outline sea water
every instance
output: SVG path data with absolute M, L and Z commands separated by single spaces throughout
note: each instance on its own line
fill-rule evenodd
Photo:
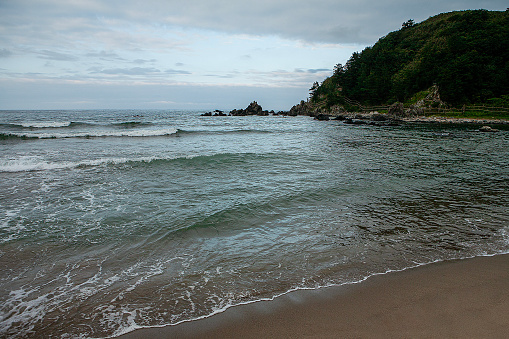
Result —
M 10 338 L 35 337 L 73 338 L 115 336 L 140 327 L 174 324 L 211 315 L 238 304 L 270 299 L 289 291 L 356 282 L 372 275 L 448 259 L 509 252 L 509 132 L 481 133 L 476 125 L 404 124 L 400 126 L 383 127 L 316 121 L 308 117 L 202 117 L 198 111 L 93 110 L 89 111 L 0 111 L 0 336 Z

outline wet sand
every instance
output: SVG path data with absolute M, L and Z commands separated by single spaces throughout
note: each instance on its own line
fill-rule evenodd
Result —
M 233 307 L 224 312 L 205 319 L 172 326 L 137 330 L 120 337 L 125 339 L 168 338 L 507 338 L 509 331 L 509 255 L 494 256 L 436 263 L 416 268 L 372 277 L 358 284 L 289 293 L 274 300 Z

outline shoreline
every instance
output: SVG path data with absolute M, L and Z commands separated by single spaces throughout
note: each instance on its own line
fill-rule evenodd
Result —
M 432 116 L 428 117 L 424 117 L 406 118 L 402 120 L 406 122 L 423 123 L 435 123 L 458 124 L 472 124 L 487 125 L 494 124 L 501 125 L 505 125 L 509 124 L 509 120 L 497 119 L 487 119 L 465 118 L 455 118 L 447 117 Z
M 141 328 L 117 337 L 125 339 L 134 339 L 151 337 L 166 338 L 253 338 L 353 337 L 376 338 L 415 337 L 477 337 L 504 338 L 509 330 L 509 254 L 497 255 L 432 263 L 400 271 L 372 276 L 362 282 L 313 290 L 300 290 L 287 293 L 270 301 L 261 301 L 231 307 L 222 312 L 206 318 L 163 327 Z
M 397 120 L 407 123 L 434 123 L 457 124 L 480 124 L 478 125 L 490 124 L 505 125 L 509 124 L 509 120 L 499 119 L 488 119 L 452 117 L 434 116 L 414 116 L 410 117 L 393 117 Z M 351 119 L 360 119 L 369 120 L 373 118 L 373 116 L 383 116 L 389 119 L 391 119 L 389 115 L 374 111 L 370 112 L 359 113 L 352 112 L 345 114 L 339 114 L 345 117 Z M 330 115 L 334 117 L 338 115 Z

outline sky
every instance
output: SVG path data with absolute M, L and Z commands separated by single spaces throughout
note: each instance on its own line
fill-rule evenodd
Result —
M 310 88 L 315 81 L 321 82 L 332 73 L 335 64 L 346 62 L 353 52 L 359 52 L 390 32 L 400 29 L 402 23 L 410 19 L 420 22 L 439 13 L 470 9 L 507 10 L 507 0 L 480 1 L 476 0 L 255 0 L 0 0 L 0 110 L 25 109 L 168 109 L 206 110 L 244 108 L 254 99 L 268 110 L 288 110 L 295 104 L 308 98 Z

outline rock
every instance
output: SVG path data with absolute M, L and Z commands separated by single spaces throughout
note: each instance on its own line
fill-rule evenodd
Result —
M 373 114 L 373 116 L 371 118 L 372 121 L 376 121 L 379 122 L 388 120 L 387 117 L 381 114 Z
M 406 118 L 411 117 L 422 116 L 424 113 L 424 109 L 415 105 L 410 106 L 408 109 L 405 109 L 403 104 L 399 102 L 396 102 L 389 107 L 388 114 L 389 116 L 397 118 Z
M 201 114 L 201 116 L 227 116 L 223 111 L 219 110 L 215 110 L 214 112 L 209 112 Z
M 483 126 L 478 130 L 481 132 L 497 132 L 500 130 L 496 129 L 495 129 L 489 126 Z
M 312 111 L 310 103 L 302 100 L 299 104 L 293 106 L 288 113 L 289 116 L 305 115 L 310 116 Z
M 369 122 L 369 125 L 381 127 L 388 127 L 399 126 L 401 125 L 397 122 L 393 120 L 390 120 L 386 121 L 373 121 Z
M 412 105 L 409 109 L 405 110 L 405 116 L 408 117 L 424 116 L 424 112 L 423 108 Z
M 342 122 L 345 124 L 362 125 L 367 124 L 367 122 L 363 120 L 356 120 L 349 118 L 348 118 Z
M 395 102 L 389 107 L 388 112 L 389 115 L 397 117 L 401 117 L 404 116 L 405 112 L 403 103 L 399 102 Z
M 230 115 L 234 116 L 238 116 L 259 115 L 263 115 L 261 116 L 269 115 L 269 111 L 263 111 L 262 107 L 255 101 L 252 101 L 246 109 L 241 109 L 239 110 L 235 109 L 231 111 L 230 110 Z
M 249 115 L 258 115 L 262 114 L 263 109 L 262 108 L 256 101 L 254 101 L 249 104 L 249 105 L 245 110 L 248 116 Z
M 330 120 L 330 116 L 325 114 L 319 114 L 313 119 L 323 121 L 328 121 Z
M 359 113 L 358 113 L 354 115 L 354 119 L 361 120 L 367 119 L 370 118 L 366 115 Z

